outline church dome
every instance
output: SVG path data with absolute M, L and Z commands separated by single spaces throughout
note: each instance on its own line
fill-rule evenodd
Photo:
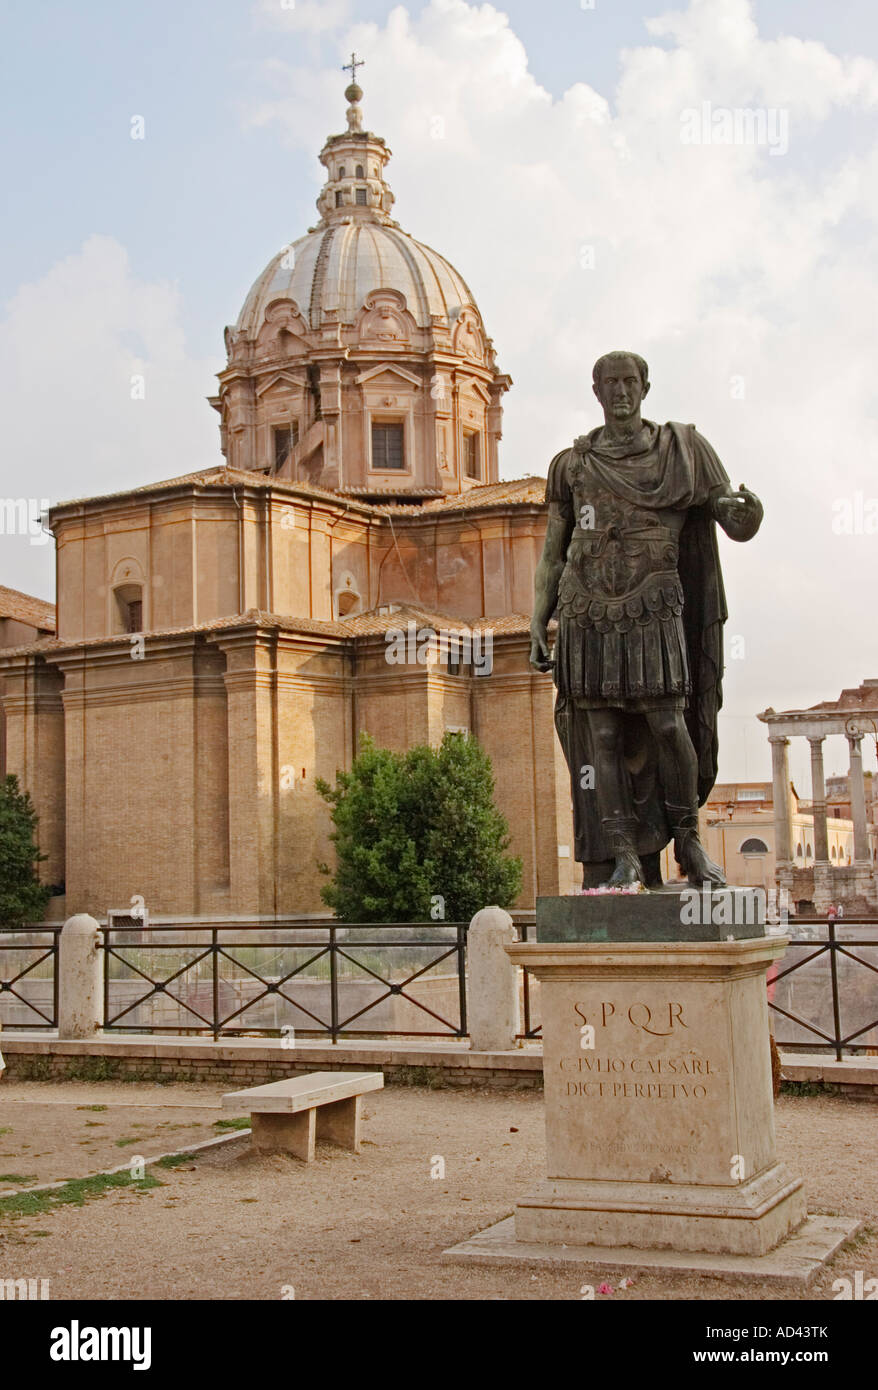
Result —
M 369 294 L 380 289 L 400 292 L 418 327 L 428 329 L 435 320 L 453 322 L 465 307 L 476 309 L 475 300 L 464 279 L 447 260 L 400 229 L 396 224 L 352 218 L 348 221 L 334 221 L 303 236 L 276 255 L 251 287 L 236 325 L 236 332 L 255 337 L 265 321 L 267 306 L 280 299 L 294 302 L 310 330 L 318 330 L 327 321 L 353 325 Z
M 383 137 L 363 128 L 360 85 L 354 80 L 347 86 L 347 130 L 328 137 L 319 156 L 328 177 L 317 199 L 318 223 L 275 255 L 250 289 L 236 324 L 224 332 L 229 363 L 219 375 L 220 391 L 210 401 L 221 415 L 221 446 L 230 466 L 382 498 L 456 494 L 497 479 L 502 416 L 501 397 L 511 383 L 497 366 L 493 346 L 467 282 L 442 255 L 409 235 L 390 214 L 395 200 L 384 174 L 392 153 Z M 351 76 L 361 64 L 352 56 Z

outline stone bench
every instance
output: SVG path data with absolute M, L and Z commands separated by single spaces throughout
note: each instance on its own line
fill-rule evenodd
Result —
M 325 1140 L 357 1153 L 361 1151 L 360 1130 L 362 1094 L 383 1088 L 384 1078 L 381 1072 L 346 1072 L 329 1071 L 313 1073 L 226 1094 L 222 1099 L 223 1109 L 246 1110 L 251 1113 L 252 1147 L 261 1152 L 283 1152 L 292 1154 L 306 1163 L 314 1160 L 316 1139 Z

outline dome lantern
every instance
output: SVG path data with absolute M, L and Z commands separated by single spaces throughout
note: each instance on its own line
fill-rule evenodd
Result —
M 363 129 L 363 118 L 359 103 L 364 91 L 356 81 L 356 69 L 364 62 L 352 54 L 350 63 L 344 70 L 352 72 L 353 79 L 346 89 L 345 96 L 349 103 L 347 111 L 347 132 L 328 137 L 319 157 L 330 176 L 317 201 L 321 227 L 352 220 L 390 222 L 389 212 L 396 199 L 384 179 L 384 169 L 392 154 L 383 138 Z

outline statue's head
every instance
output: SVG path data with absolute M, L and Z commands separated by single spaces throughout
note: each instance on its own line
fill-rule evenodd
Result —
M 602 356 L 595 363 L 593 369 L 593 389 L 605 412 L 605 417 L 623 420 L 636 415 L 643 399 L 649 391 L 648 366 L 645 360 L 636 353 L 625 351 L 613 351 Z

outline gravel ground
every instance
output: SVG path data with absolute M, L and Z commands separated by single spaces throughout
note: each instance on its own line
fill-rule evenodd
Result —
M 50 1278 L 52 1299 L 283 1299 L 397 1299 L 579 1299 L 582 1283 L 618 1282 L 606 1269 L 459 1266 L 442 1261 L 442 1250 L 510 1214 L 514 1201 L 540 1174 L 544 1154 L 542 1096 L 534 1092 L 464 1092 L 391 1087 L 365 1098 L 364 1150 L 359 1157 L 323 1144 L 310 1168 L 283 1156 L 255 1157 L 245 1135 L 181 1168 L 154 1170 L 164 1185 L 150 1191 L 116 1190 L 81 1207 L 65 1206 L 41 1216 L 0 1217 L 0 1276 Z M 801 1293 L 775 1283 L 644 1274 L 612 1300 L 778 1298 L 833 1299 L 832 1280 L 861 1269 L 867 1278 L 878 1276 L 878 1168 L 875 1163 L 876 1110 L 872 1104 L 830 1097 L 781 1097 L 777 1109 L 779 1156 L 805 1178 L 809 1211 L 857 1215 L 871 1227 Z M 33 1166 L 57 1179 L 86 1171 L 83 1119 L 100 1119 L 131 1134 L 134 1122 L 149 1124 L 153 1152 L 175 1148 L 180 1135 L 208 1138 L 221 1091 L 214 1087 L 20 1083 L 4 1085 L 0 1106 L 0 1128 L 12 1125 L 13 1134 L 0 1136 L 0 1151 L 21 1150 L 27 1132 Z M 110 1146 L 114 1158 L 87 1171 L 124 1162 L 125 1150 Z M 439 1157 L 444 1160 L 445 1178 L 430 1177 Z M 105 1103 L 107 1112 L 77 1111 L 77 1107 Z
M 186 1097 L 169 1096 L 163 1088 L 55 1084 L 5 1083 L 0 1091 L 0 1197 L 24 1186 L 86 1176 L 101 1170 L 118 1167 L 134 1155 L 151 1158 L 215 1136 L 214 1122 L 229 1115 L 221 1110 L 216 1087 L 186 1087 Z

